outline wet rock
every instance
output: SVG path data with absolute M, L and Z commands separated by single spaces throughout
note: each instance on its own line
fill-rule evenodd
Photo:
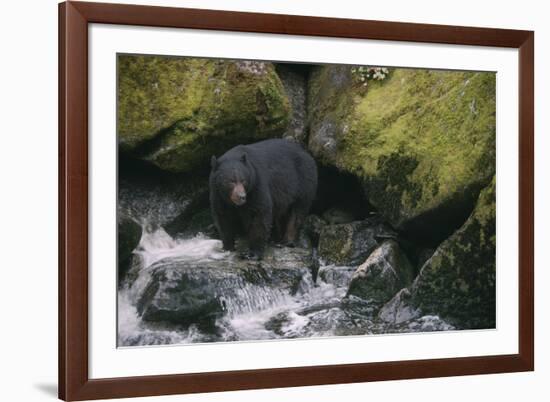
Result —
M 129 217 L 119 213 L 117 226 L 118 234 L 118 267 L 119 281 L 123 279 L 130 268 L 131 265 L 133 252 L 138 245 L 142 235 L 142 228 L 139 224 Z
M 378 316 L 382 321 L 395 325 L 401 324 L 412 320 L 419 317 L 421 314 L 420 310 L 411 306 L 411 295 L 409 289 L 405 288 L 398 292 L 395 296 L 380 309 Z
M 323 220 L 316 215 L 310 215 L 306 217 L 306 218 L 300 230 L 298 238 L 298 242 L 303 248 L 318 247 L 320 234 L 323 228 L 326 224 Z
M 279 337 L 286 338 L 290 338 L 334 336 L 363 335 L 370 332 L 369 329 L 370 321 L 363 318 L 357 320 L 345 310 L 336 305 L 322 305 L 315 308 L 311 308 L 306 311 L 292 312 L 287 312 L 281 313 L 271 318 L 266 324 L 266 329 L 272 331 Z
M 195 173 L 194 175 L 180 175 L 168 174 L 157 169 L 152 170 L 138 169 L 128 172 L 132 165 L 123 167 L 126 171 L 125 175 L 120 177 L 118 192 L 118 208 L 120 212 L 146 224 L 152 230 L 168 226 L 179 215 L 190 209 L 197 210 L 208 206 L 208 179 L 207 175 Z
M 377 326 L 385 332 L 401 333 L 420 332 L 445 331 L 454 330 L 457 328 L 436 315 L 422 315 L 421 311 L 412 307 L 410 303 L 411 296 L 408 289 L 403 289 L 389 302 L 379 311 Z
M 333 207 L 324 212 L 322 216 L 324 220 L 330 224 L 336 224 L 349 223 L 355 220 L 355 216 L 353 212 L 348 210 L 336 207 Z
M 286 130 L 290 119 L 291 107 L 284 88 L 272 63 L 248 61 L 228 61 L 192 58 L 122 55 L 118 59 L 119 90 L 118 95 L 118 137 L 121 151 L 151 163 L 163 170 L 173 172 L 189 172 L 198 167 L 206 167 L 212 155 L 220 155 L 228 149 L 241 143 L 248 143 L 272 137 L 281 137 Z
M 338 266 L 331 265 L 320 267 L 318 272 L 318 276 L 324 283 L 331 284 L 337 287 L 344 287 L 347 289 L 349 285 L 354 272 L 355 272 L 356 268 L 347 266 Z
M 496 82 L 494 73 L 476 72 L 457 72 L 417 69 L 392 69 L 384 80 L 370 82 L 366 89 L 350 66 L 323 66 L 312 72 L 309 85 L 308 104 L 310 129 L 308 148 L 320 163 L 354 174 L 363 181 L 365 194 L 371 204 L 395 228 L 415 235 L 417 239 L 424 237 L 427 244 L 437 244 L 457 230 L 469 215 L 482 188 L 486 186 L 495 173 L 495 94 Z
M 387 240 L 374 250 L 363 264 L 357 268 L 352 277 L 347 296 L 352 295 L 370 301 L 372 305 L 380 307 L 389 300 L 401 289 L 410 285 L 414 278 L 413 268 L 397 243 L 392 240 Z
M 445 331 L 449 331 L 457 329 L 452 325 L 444 321 L 438 316 L 431 315 L 427 315 L 419 318 L 408 323 L 406 330 L 414 332 L 422 332 Z
M 320 234 L 319 247 L 319 255 L 327 264 L 344 265 L 358 265 L 362 263 L 379 244 L 379 239 L 389 237 L 394 237 L 395 233 L 384 224 L 375 222 L 372 220 L 365 220 L 344 224 L 328 225 L 324 226 Z
M 411 316 L 430 315 L 437 315 L 459 329 L 494 328 L 496 323 L 496 300 L 495 277 L 496 273 L 495 222 L 495 183 L 494 178 L 492 184 L 482 191 L 472 214 L 461 228 L 439 246 L 431 258 L 426 261 L 412 285 L 399 293 L 380 312 L 380 316 L 383 320 L 396 323 L 407 321 Z
M 233 315 L 259 310 L 283 303 L 285 299 L 299 291 L 302 278 L 308 274 L 311 261 L 311 253 L 305 250 L 284 248 L 285 249 L 270 249 L 262 261 L 258 262 L 240 259 L 233 253 L 222 259 L 216 259 L 192 261 L 186 260 L 161 260 L 149 268 L 151 273 L 148 282 L 137 305 L 138 312 L 144 321 L 170 323 L 183 326 L 194 324 L 205 326 L 212 326 L 216 319 L 226 315 Z
M 209 203 L 209 190 L 206 183 L 197 189 L 194 193 L 190 195 L 186 202 L 185 206 L 178 215 L 164 225 L 165 231 L 173 237 L 181 237 L 185 236 L 192 237 L 200 233 L 208 236 L 217 237 L 217 233 L 213 221 Z

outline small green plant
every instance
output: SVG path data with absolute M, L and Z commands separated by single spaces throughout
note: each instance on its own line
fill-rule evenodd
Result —
M 375 80 L 379 81 L 383 80 L 387 77 L 389 73 L 389 69 L 384 67 L 355 66 L 357 67 L 352 67 L 351 71 L 353 75 L 357 77 L 357 79 L 361 82 L 363 86 L 367 86 L 369 80 Z

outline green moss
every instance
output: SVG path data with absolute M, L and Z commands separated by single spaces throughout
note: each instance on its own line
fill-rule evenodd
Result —
M 334 225 L 326 227 L 321 236 L 320 237 L 319 249 L 321 250 L 322 257 L 332 263 L 341 264 L 348 263 L 349 257 L 353 250 L 353 226 L 344 224 L 342 225 Z
M 198 110 L 205 94 L 208 80 L 213 74 L 214 66 L 212 62 L 201 59 L 182 59 L 178 58 L 122 55 L 118 55 L 118 102 L 117 117 L 119 142 L 123 150 L 131 150 L 157 135 L 159 131 L 168 127 L 176 121 L 192 117 Z
M 166 170 L 176 172 L 187 171 L 202 164 L 206 164 L 212 154 L 218 154 L 239 143 L 281 135 L 289 123 L 290 105 L 283 87 L 271 63 L 257 63 L 261 68 L 256 69 L 244 68 L 238 62 L 144 56 L 119 56 L 119 101 L 118 134 L 122 150 L 132 152 Z
M 344 88 L 326 89 L 333 85 L 329 80 L 331 65 L 313 77 L 314 94 L 321 104 L 312 108 L 316 113 L 311 124 L 314 138 L 327 118 L 331 119 L 337 148 L 329 152 L 310 145 L 314 153 L 329 163 L 363 178 L 370 202 L 381 211 L 397 226 L 447 202 L 466 188 L 481 187 L 493 176 L 495 169 L 495 73 L 400 69 L 392 69 L 391 74 L 384 81 L 370 83 L 366 91 L 351 84 Z

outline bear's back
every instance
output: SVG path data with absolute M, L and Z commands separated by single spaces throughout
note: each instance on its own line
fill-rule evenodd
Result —
M 249 155 L 260 159 L 267 162 L 279 164 L 282 163 L 287 163 L 291 161 L 302 161 L 304 160 L 313 162 L 313 160 L 309 154 L 298 144 L 289 140 L 279 139 L 270 139 L 243 146 L 239 146 L 241 152 L 243 151 Z
M 293 202 L 297 199 L 305 198 L 309 199 L 315 196 L 317 188 L 317 170 L 315 161 L 300 145 L 291 141 L 282 139 L 271 139 L 244 146 L 239 152 L 245 152 L 252 162 L 258 172 L 262 172 L 263 179 L 267 181 L 273 195 L 277 194 L 275 201 L 284 205 Z

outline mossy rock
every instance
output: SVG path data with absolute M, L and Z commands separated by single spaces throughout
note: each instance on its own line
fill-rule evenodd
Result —
M 192 58 L 120 55 L 118 59 L 118 138 L 121 151 L 128 153 L 150 162 L 164 170 L 175 172 L 184 172 L 206 164 L 212 154 L 220 154 L 240 143 L 281 136 L 285 131 L 290 119 L 291 107 L 284 88 L 271 63 L 257 62 L 213 60 Z
M 385 80 L 369 82 L 367 88 L 354 75 L 350 66 L 325 66 L 317 69 L 311 74 L 308 97 L 310 133 L 308 148 L 323 163 L 354 174 L 362 179 L 368 200 L 395 227 L 402 229 L 410 227 L 425 229 L 433 223 L 453 215 L 461 215 L 454 224 L 459 227 L 471 210 L 480 191 L 491 179 L 495 172 L 495 106 L 495 74 L 486 72 L 469 72 L 410 69 L 392 69 Z M 424 226 L 416 224 L 424 218 Z
M 425 263 L 411 288 L 411 304 L 426 314 L 437 314 L 449 320 L 460 328 L 494 328 L 496 321 L 496 292 L 495 283 L 496 271 L 495 178 L 492 183 L 481 192 L 474 211 L 465 224 L 439 247 L 431 258 Z

